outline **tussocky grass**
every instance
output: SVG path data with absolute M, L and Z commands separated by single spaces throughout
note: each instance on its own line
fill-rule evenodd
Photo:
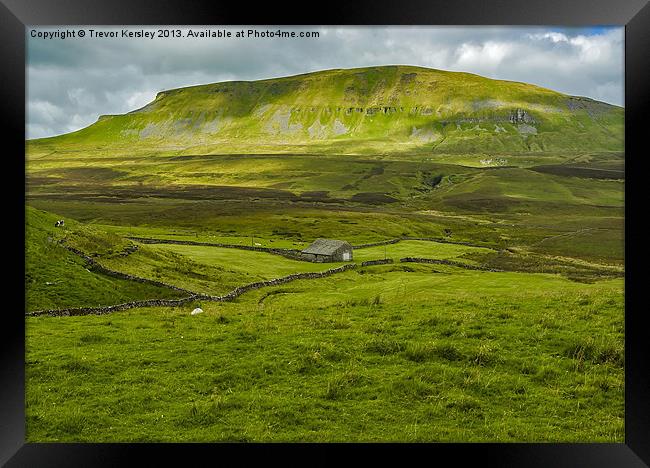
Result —
M 32 441 L 500 441 L 555 442 L 582 441 L 619 442 L 623 440 L 623 280 L 608 280 L 586 285 L 548 274 L 475 272 L 444 266 L 415 265 L 410 273 L 385 265 L 247 294 L 232 303 L 198 303 L 179 308 L 138 309 L 101 317 L 31 318 L 27 320 L 27 440 Z M 197 305 L 206 312 L 194 317 L 188 313 Z

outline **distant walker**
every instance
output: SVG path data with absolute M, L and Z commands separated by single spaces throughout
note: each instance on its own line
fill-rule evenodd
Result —
M 316 262 L 331 262 L 352 261 L 352 246 L 346 241 L 318 238 L 309 246 L 301 252 L 301 257 L 305 260 Z

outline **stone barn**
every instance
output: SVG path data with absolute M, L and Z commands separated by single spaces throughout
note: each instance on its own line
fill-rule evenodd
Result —
M 331 262 L 352 261 L 352 246 L 347 241 L 319 238 L 301 252 L 301 256 L 303 259 L 315 262 Z

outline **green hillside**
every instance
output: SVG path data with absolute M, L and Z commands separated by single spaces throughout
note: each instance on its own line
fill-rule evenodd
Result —
M 64 248 L 63 243 L 94 255 L 102 255 L 106 257 L 119 256 L 126 243 L 120 237 L 86 227 L 68 218 L 64 227 L 54 227 L 55 222 L 62 217 L 50 213 L 38 210 L 28 206 L 26 210 L 26 237 L 25 250 L 26 266 L 25 283 L 26 309 L 30 311 L 55 308 L 110 305 L 134 300 L 156 298 L 174 298 L 182 295 L 175 291 L 148 284 L 134 282 L 108 276 L 90 269 L 83 259 Z
M 484 78 L 478 75 L 407 66 L 383 66 L 357 69 L 337 69 L 269 80 L 226 82 L 170 90 L 159 93 L 155 100 L 142 108 L 123 115 L 105 115 L 88 127 L 66 135 L 30 141 L 28 147 L 30 156 L 71 151 L 97 152 L 114 151 L 199 154 L 244 152 L 377 153 L 421 152 L 438 154 L 457 153 L 580 151 L 623 151 L 623 109 L 587 98 L 571 96 L 528 84 Z

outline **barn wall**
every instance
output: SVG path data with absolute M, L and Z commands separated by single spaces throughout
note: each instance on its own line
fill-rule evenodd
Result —
M 346 261 L 343 258 L 343 254 L 347 251 L 350 255 L 350 260 L 348 261 L 353 261 L 353 256 L 352 247 L 350 246 L 341 246 L 340 248 L 336 250 L 333 256 L 331 261 L 338 262 Z

